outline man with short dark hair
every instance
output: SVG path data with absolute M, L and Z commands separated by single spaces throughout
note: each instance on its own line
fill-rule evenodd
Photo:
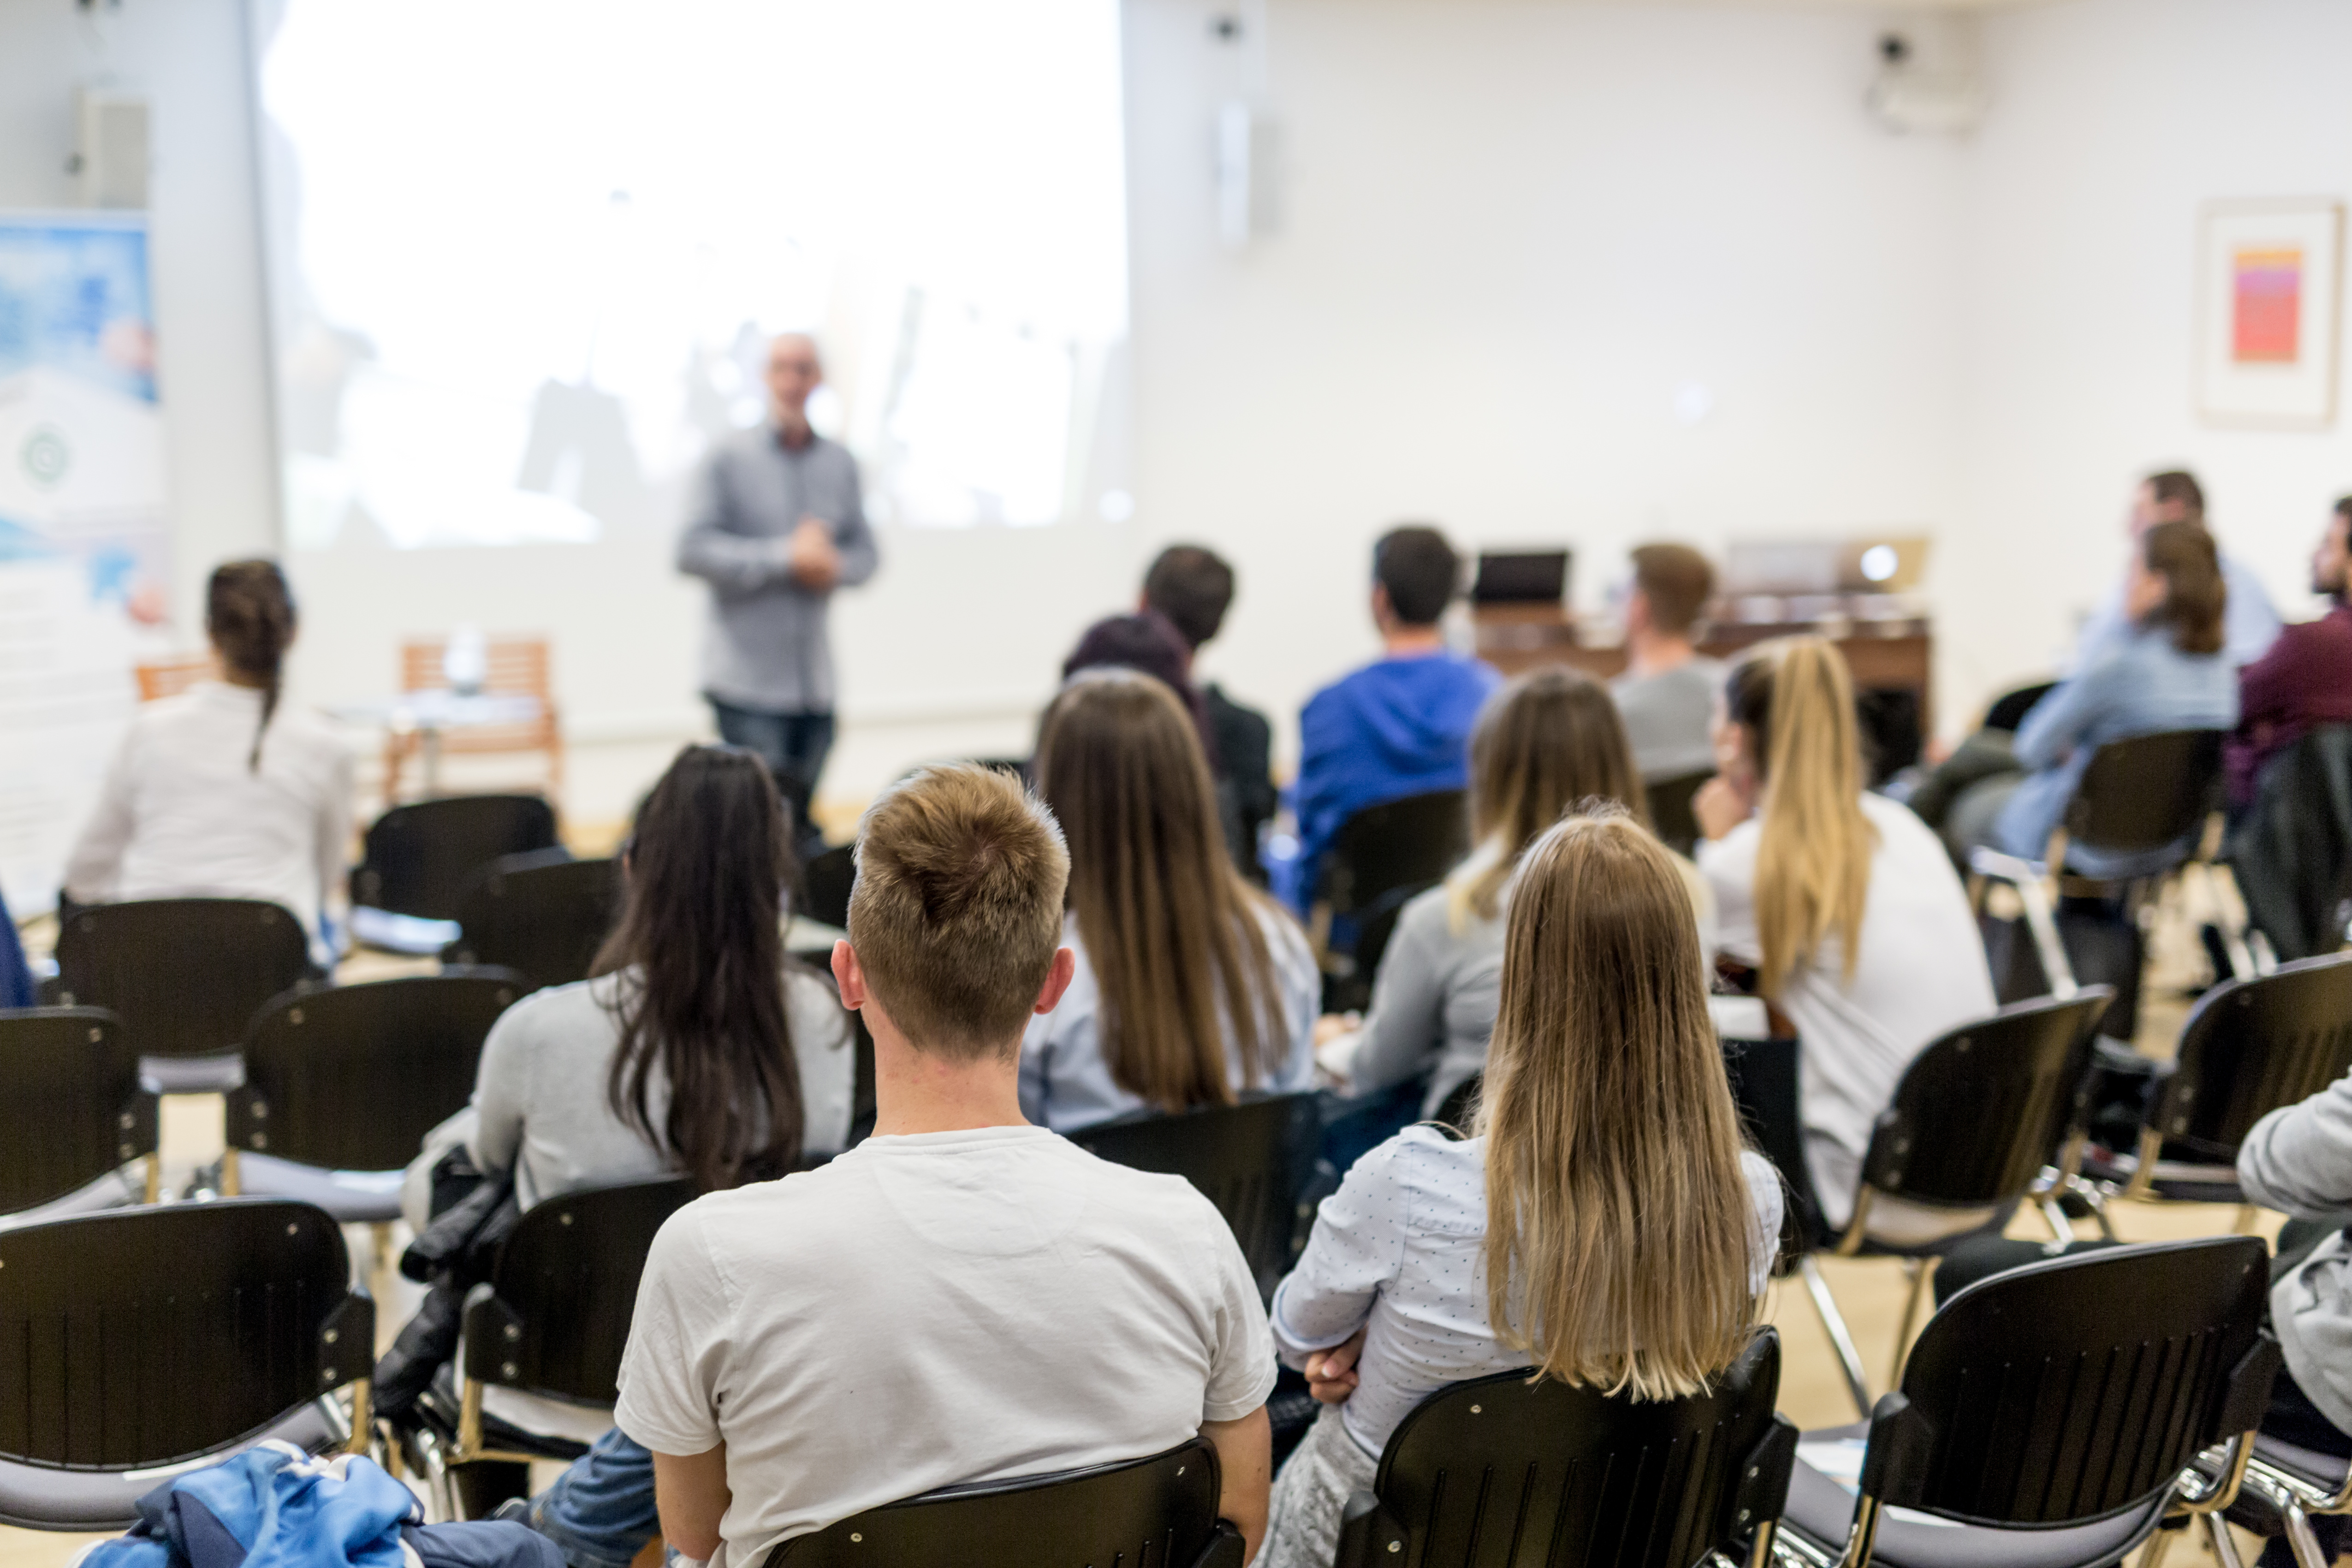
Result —
M 2224 652 L 2232 667 L 2244 667 L 2261 658 L 2279 633 L 2281 622 L 2256 572 L 2226 552 L 2219 553 L 2226 592 Z M 2137 485 L 2126 520 L 2127 532 L 2135 546 L 2158 522 L 2195 521 L 2210 531 L 2202 488 L 2187 470 L 2174 469 L 2153 473 Z M 2133 627 L 2125 605 L 2125 585 L 2121 579 L 2081 628 L 2074 658 L 2074 668 L 2087 668 L 2101 654 L 2128 639 Z
M 1068 855 L 1052 814 L 1006 775 L 966 765 L 924 771 L 882 797 L 861 825 L 847 930 L 832 960 L 844 1004 L 860 1013 L 874 1040 L 877 1118 L 872 1137 L 819 1169 L 699 1198 L 666 1222 L 647 1260 L 620 1379 L 619 1428 L 653 1454 L 663 1538 L 678 1552 L 719 1568 L 756 1568 L 776 1543 L 878 1505 L 956 1484 L 1031 1476 L 1146 1457 L 1204 1435 L 1218 1451 L 1221 1508 L 1255 1554 L 1266 1523 L 1271 1439 L 1263 1405 L 1276 1375 L 1271 1337 L 1252 1275 L 1223 1218 L 1187 1180 L 1108 1164 L 1022 1117 L 1017 1080 L 1024 1025 L 1059 1002 L 1075 965 L 1061 939 Z
M 1481 706 L 1501 679 L 1491 667 L 1449 651 L 1437 623 L 1459 587 L 1460 558 L 1441 532 L 1423 524 L 1394 528 L 1375 544 L 1370 610 L 1383 644 L 1383 657 L 1315 694 L 1301 713 L 1301 757 L 1295 792 L 1299 848 L 1282 892 L 1304 913 L 1319 892 L 1323 859 L 1342 823 L 1359 811 L 1385 802 L 1467 784 L 1467 738 Z
M 2352 722 L 2352 605 L 2347 605 L 2347 576 L 2352 576 L 2352 495 L 2336 500 L 2311 563 L 2312 590 L 2330 601 L 2327 612 L 2315 621 L 2284 626 L 2267 652 L 2240 671 L 2241 716 L 2224 752 L 2231 800 L 2241 806 L 2252 801 L 2262 763 L 2322 724 Z
M 1244 874 L 1261 883 L 1265 880 L 1258 852 L 1259 831 L 1275 812 L 1278 798 L 1271 775 L 1271 726 L 1263 713 L 1232 700 L 1215 682 L 1200 686 L 1213 745 L 1220 819 L 1232 855 Z M 1147 573 L 1141 595 L 1141 609 L 1157 612 L 1177 629 L 1193 656 L 1218 633 L 1234 592 L 1234 574 L 1229 563 L 1206 547 L 1176 543 L 1160 552 Z
M 1654 542 L 1633 550 L 1633 578 L 1622 606 L 1628 668 L 1611 686 L 1641 775 L 1646 783 L 1714 771 L 1712 733 L 1714 704 L 1725 673 L 1721 663 L 1698 656 L 1695 644 L 1696 628 L 1715 590 L 1715 571 L 1704 555 L 1685 544 Z

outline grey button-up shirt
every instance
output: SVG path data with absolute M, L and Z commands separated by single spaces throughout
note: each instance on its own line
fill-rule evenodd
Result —
M 709 698 L 732 705 L 773 713 L 831 712 L 836 693 L 827 633 L 827 595 L 811 592 L 793 579 L 789 567 L 790 539 L 804 515 L 827 522 L 842 558 L 841 584 L 858 584 L 872 577 L 879 562 L 875 539 L 863 512 L 856 464 L 845 447 L 818 436 L 796 452 L 783 446 L 772 423 L 729 437 L 712 447 L 697 476 L 677 551 L 678 570 L 709 583 L 712 600 L 704 643 L 703 689 Z

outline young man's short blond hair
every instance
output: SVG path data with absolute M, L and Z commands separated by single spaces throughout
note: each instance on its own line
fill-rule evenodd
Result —
M 1060 944 L 1069 860 L 1061 831 L 1049 810 L 1009 774 L 970 764 L 926 769 L 887 792 L 864 816 L 856 850 L 856 872 L 848 914 L 849 939 L 873 994 L 913 1045 L 929 1053 L 975 1060 L 1015 1049 Z

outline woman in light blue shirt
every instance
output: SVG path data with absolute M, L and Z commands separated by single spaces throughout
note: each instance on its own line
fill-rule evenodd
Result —
M 2200 523 L 2170 521 L 2147 530 L 2133 558 L 2125 593 L 2131 633 L 2102 649 L 2095 661 L 2037 701 L 2019 728 L 2013 743 L 2016 760 L 2027 772 L 1975 784 L 1953 805 L 1947 835 L 1964 845 L 1987 844 L 2017 857 L 2041 858 L 2095 752 L 2109 742 L 2179 730 L 2230 730 L 2239 718 L 2237 673 L 2224 653 L 2225 584 L 2211 536 Z M 2077 849 L 2069 860 L 2077 870 L 2095 877 L 2127 877 L 2157 868 L 2116 862 Z
M 1305 937 L 1289 916 L 1242 878 L 1225 852 L 1207 762 L 1191 716 L 1163 684 L 1128 669 L 1103 668 L 1074 676 L 1046 712 L 1034 767 L 1039 791 L 1063 826 L 1071 859 L 1065 940 L 1079 960 L 1072 984 L 1055 1011 L 1033 1019 L 1024 1040 L 1019 1092 L 1030 1121 L 1065 1131 L 1147 1109 L 1168 1112 L 1233 1102 L 1245 1090 L 1286 1091 L 1309 1088 L 1320 979 Z

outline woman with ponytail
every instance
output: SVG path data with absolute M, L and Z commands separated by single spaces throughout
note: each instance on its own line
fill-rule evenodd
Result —
M 313 937 L 314 956 L 331 960 L 352 828 L 352 763 L 351 752 L 320 718 L 282 702 L 284 660 L 297 630 L 296 606 L 278 564 L 258 559 L 226 563 L 214 571 L 207 588 L 206 623 L 217 679 L 140 708 L 117 753 L 97 805 L 68 860 L 67 896 L 82 902 L 181 897 L 236 897 L 275 901 L 297 916 Z
M 1872 1128 L 1912 1058 L 1940 1033 L 1997 1006 L 1983 947 L 1961 884 L 1934 832 L 1906 808 L 1864 791 L 1853 689 L 1843 657 L 1824 638 L 1801 636 L 1758 647 L 1727 677 L 1716 739 L 1719 772 L 1693 802 L 1705 836 L 1696 861 L 1717 894 L 1723 953 L 1756 969 L 1759 992 L 1793 1027 L 1802 1043 L 1801 1092 L 1810 1171 L 1827 1220 L 1841 1227 L 1847 1220 Z M 1874 1209 L 1873 1231 L 1896 1240 L 1904 1216 Z

